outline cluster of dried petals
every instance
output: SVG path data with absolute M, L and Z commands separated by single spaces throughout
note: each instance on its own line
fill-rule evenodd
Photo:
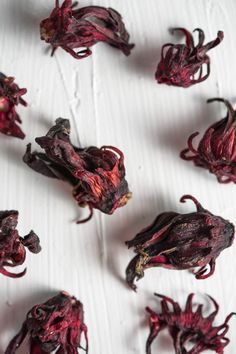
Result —
M 73 187 L 73 195 L 79 206 L 82 207 L 88 206 L 90 210 L 90 216 L 86 219 L 77 223 L 80 223 L 89 220 L 92 216 L 94 207 L 107 214 L 112 214 L 117 208 L 125 205 L 131 196 L 125 176 L 124 157 L 121 151 L 114 147 L 108 146 L 104 146 L 100 148 L 94 147 L 89 147 L 84 149 L 73 146 L 70 140 L 70 124 L 68 119 L 57 118 L 55 125 L 49 131 L 46 136 L 34 139 L 45 151 L 45 153 L 31 152 L 31 145 L 29 144 L 23 159 L 26 164 L 34 170 L 46 176 L 69 182 Z
M 193 310 L 193 306 L 192 302 L 194 294 L 189 294 L 184 311 L 180 308 L 179 304 L 170 298 L 159 294 L 154 294 L 162 299 L 161 304 L 161 313 L 156 313 L 148 307 L 146 309 L 149 315 L 150 329 L 150 334 L 147 340 L 146 347 L 146 354 L 151 354 L 151 345 L 158 335 L 163 329 L 168 328 L 170 334 L 172 338 L 176 354 L 199 354 L 207 350 L 214 351 L 219 354 L 224 354 L 224 348 L 231 342 L 225 336 L 229 328 L 228 323 L 232 316 L 236 314 L 236 313 L 232 313 L 227 316 L 223 324 L 218 326 L 213 325 L 215 318 L 218 313 L 219 307 L 217 303 L 213 298 L 209 296 L 215 308 L 214 312 L 204 318 L 202 311 L 203 305 L 199 304 L 195 312 Z M 187 350 L 186 346 L 191 343 L 191 349 Z
M 14 210 L 9 211 L 1 211 L 0 214 L 0 273 L 8 277 L 17 278 L 22 277 L 26 272 L 26 268 L 23 272 L 15 274 L 10 272 L 5 269 L 5 267 L 15 267 L 24 263 L 26 255 L 26 248 L 28 248 L 30 252 L 35 253 L 39 253 L 41 249 L 38 236 L 32 231 L 24 237 L 20 237 L 16 228 L 18 221 L 18 212 Z
M 19 333 L 13 338 L 6 349 L 5 354 L 15 354 L 17 350 L 23 343 L 27 335 L 29 339 L 29 354 L 45 354 L 49 353 L 68 354 L 74 354 L 79 353 L 78 350 L 81 349 L 88 353 L 88 345 L 87 328 L 84 322 L 84 315 L 82 303 L 72 296 L 65 292 L 62 292 L 42 304 L 34 306 L 28 313 Z M 84 335 L 86 346 L 84 349 L 81 344 L 83 334 Z
M 183 150 L 180 155 L 184 160 L 193 161 L 196 166 L 202 167 L 207 169 L 212 173 L 216 175 L 218 182 L 223 183 L 236 182 L 236 113 L 229 101 L 221 98 L 214 98 L 207 101 L 208 102 L 219 101 L 224 103 L 228 109 L 227 116 L 209 127 L 206 131 L 199 143 L 197 148 L 195 149 L 193 145 L 193 140 L 200 132 L 196 132 L 191 135 L 188 140 L 188 148 Z
M 90 6 L 79 9 L 76 8 L 77 3 L 72 4 L 72 0 L 65 0 L 61 6 L 59 4 L 59 0 L 56 0 L 55 7 L 50 16 L 41 22 L 40 27 L 41 39 L 52 45 L 52 55 L 57 48 L 60 47 L 77 59 L 82 59 L 92 54 L 90 47 L 99 42 L 105 42 L 121 50 L 125 55 L 129 55 L 134 45 L 129 43 L 129 35 L 122 20 L 121 16 L 118 12 L 111 8 L 107 8 L 96 6 Z M 75 51 L 75 49 L 80 49 L 79 51 Z
M 198 28 L 193 31 L 198 31 L 199 35 L 199 43 L 195 46 L 192 34 L 184 28 L 174 28 L 173 32 L 177 30 L 183 32 L 186 38 L 186 44 L 176 44 L 166 43 L 162 48 L 161 60 L 158 65 L 156 73 L 156 80 L 160 83 L 164 83 L 169 85 L 178 86 L 186 88 L 190 86 L 201 82 L 207 79 L 210 73 L 210 58 L 206 53 L 211 49 L 215 47 L 223 40 L 224 35 L 223 31 L 219 31 L 216 39 L 204 45 L 205 36 L 203 31 Z M 207 72 L 203 76 L 203 66 L 206 65 Z
M 0 132 L 7 135 L 16 137 L 24 140 L 25 135 L 17 123 L 21 123 L 21 120 L 15 108 L 18 104 L 22 104 L 23 106 L 27 106 L 27 103 L 20 97 L 27 93 L 27 89 L 20 89 L 17 84 L 14 83 L 14 78 L 5 76 L 4 74 L 0 73 Z
M 137 254 L 131 261 L 126 270 L 126 280 L 130 287 L 135 290 L 136 286 L 133 280 L 138 280 L 144 276 L 144 270 L 151 267 L 161 267 L 178 270 L 190 269 L 196 267 L 201 267 L 195 274 L 197 279 L 204 279 L 210 276 L 214 273 L 216 259 L 224 249 L 232 245 L 234 238 L 234 226 L 228 221 L 218 216 L 214 215 L 202 207 L 200 203 L 192 196 L 186 195 L 181 198 L 181 203 L 190 198 L 195 204 L 198 211 L 186 214 L 181 214 L 174 212 L 165 212 L 159 215 L 150 226 L 142 231 L 132 240 L 125 242 L 130 247 L 134 247 Z M 207 273 L 208 265 L 210 266 L 210 271 Z

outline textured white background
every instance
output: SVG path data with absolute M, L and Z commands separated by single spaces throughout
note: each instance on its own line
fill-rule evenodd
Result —
M 35 304 L 44 301 L 63 288 L 81 299 L 85 307 L 85 319 L 89 328 L 90 354 L 143 354 L 148 333 L 147 317 L 143 308 L 148 304 L 155 308 L 154 291 L 174 297 L 184 305 L 187 294 L 193 291 L 198 294 L 198 300 L 204 301 L 203 294 L 208 293 L 215 297 L 221 306 L 218 323 L 222 322 L 228 313 L 236 309 L 235 271 L 236 267 L 236 245 L 224 251 L 218 259 L 214 276 L 204 281 L 198 281 L 187 271 L 172 271 L 157 269 L 147 271 L 144 279 L 139 282 L 137 294 L 128 289 L 124 282 L 125 267 L 133 254 L 125 248 L 124 241 L 131 238 L 143 227 L 150 223 L 157 214 L 166 210 L 185 212 L 194 210 L 193 203 L 179 204 L 179 198 L 184 194 L 193 194 L 212 212 L 236 222 L 235 184 L 219 185 L 213 175 L 178 158 L 179 151 L 185 146 L 188 135 L 197 130 L 202 131 L 225 114 L 225 108 L 218 103 L 206 105 L 206 99 L 215 96 L 229 98 L 235 105 L 236 53 L 235 0 L 113 0 L 81 1 L 82 6 L 93 4 L 113 7 L 121 12 L 127 27 L 136 46 L 129 58 L 105 44 L 99 44 L 93 47 L 93 55 L 85 60 L 77 61 L 59 49 L 53 59 L 45 52 L 46 46 L 39 38 L 38 23 L 50 13 L 54 1 L 44 0 L 0 0 L 0 71 L 16 77 L 20 87 L 27 87 L 28 108 L 18 108 L 23 120 L 23 129 L 27 135 L 24 141 L 0 135 L 0 160 L 1 164 L 0 183 L 0 209 L 18 209 L 20 213 L 19 231 L 23 235 L 33 228 L 41 238 L 42 252 L 38 255 L 28 254 L 26 263 L 28 271 L 25 277 L 17 280 L 1 277 L 0 304 L 0 348 L 2 353 L 10 338 L 16 333 L 28 309 Z M 58 116 L 70 118 L 74 143 L 82 146 L 111 144 L 124 150 L 128 181 L 134 196 L 125 208 L 117 210 L 113 216 L 107 216 L 96 211 L 93 220 L 86 224 L 78 226 L 73 221 L 87 213 L 78 209 L 70 194 L 70 187 L 35 173 L 23 164 L 22 159 L 26 143 L 33 142 L 35 137 L 44 135 Z M 168 28 L 180 26 L 193 30 L 197 26 L 205 30 L 207 40 L 214 39 L 218 30 L 225 30 L 225 40 L 211 52 L 212 72 L 208 81 L 188 89 L 175 88 L 156 84 L 154 74 L 162 43 L 181 40 L 170 35 Z M 153 353 L 173 353 L 171 342 L 164 333 L 153 347 Z M 233 317 L 229 334 L 231 342 L 224 353 L 236 354 L 236 321 Z

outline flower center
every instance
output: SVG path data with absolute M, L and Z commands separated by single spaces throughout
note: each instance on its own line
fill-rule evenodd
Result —
M 0 112 L 7 112 L 9 109 L 9 101 L 8 99 L 4 97 L 0 97 Z
M 41 38 L 46 41 L 50 41 L 50 40 L 53 36 L 55 34 L 55 30 L 51 29 L 52 30 L 47 30 L 43 27 L 41 27 L 40 34 L 41 34 Z

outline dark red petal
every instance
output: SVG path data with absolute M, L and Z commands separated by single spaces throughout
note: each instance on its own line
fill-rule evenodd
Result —
M 17 350 L 24 340 L 28 332 L 27 326 L 25 322 L 17 335 L 11 340 L 5 352 L 5 354 L 15 354 Z
M 0 273 L 8 277 L 13 278 L 19 278 L 25 275 L 27 270 L 26 267 L 22 272 L 18 273 L 12 273 L 3 268 L 0 268 Z
M 29 251 L 36 254 L 40 252 L 41 250 L 40 241 L 38 236 L 31 230 L 29 234 L 25 236 L 22 240 L 23 245 L 29 249 Z

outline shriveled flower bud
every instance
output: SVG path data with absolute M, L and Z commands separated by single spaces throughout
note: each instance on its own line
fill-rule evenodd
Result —
M 26 255 L 26 248 L 28 248 L 30 252 L 35 253 L 40 253 L 41 249 L 38 236 L 32 231 L 27 235 L 24 238 L 20 237 L 16 228 L 18 221 L 18 212 L 14 210 L 9 211 L 1 211 L 0 214 L 0 273 L 9 277 L 16 278 L 22 277 L 26 272 L 26 268 L 23 272 L 15 274 L 10 272 L 5 269 L 5 267 L 15 267 L 24 263 Z
M 193 140 L 200 132 L 196 132 L 191 135 L 188 140 L 188 148 L 183 150 L 180 155 L 184 160 L 193 161 L 196 166 L 202 167 L 207 169 L 212 173 L 216 175 L 218 182 L 223 183 L 236 182 L 236 113 L 229 101 L 221 98 L 214 98 L 207 101 L 208 102 L 219 101 L 224 103 L 228 109 L 227 116 L 209 127 L 198 144 L 197 150 L 193 146 Z
M 49 353 L 68 354 L 74 354 L 79 353 L 78 350 L 81 349 L 88 353 L 88 345 L 87 328 L 84 322 L 84 315 L 82 303 L 72 296 L 65 292 L 62 292 L 42 304 L 34 306 L 28 313 L 20 331 L 11 341 L 6 350 L 5 354 L 15 354 L 27 336 L 29 337 L 29 354 L 45 354 Z M 85 337 L 86 347 L 85 349 L 81 346 L 82 334 Z
M 21 89 L 14 82 L 14 78 L 5 76 L 4 74 L 0 73 L 0 132 L 7 135 L 16 137 L 24 140 L 25 135 L 17 124 L 22 122 L 15 108 L 18 104 L 22 104 L 23 106 L 27 106 L 27 103 L 23 100 L 21 96 L 23 96 L 27 91 L 25 88 Z
M 186 38 L 186 44 L 176 44 L 166 43 L 162 48 L 161 60 L 158 65 L 156 73 L 156 80 L 160 83 L 164 83 L 168 85 L 178 86 L 186 88 L 197 83 L 199 83 L 207 79 L 210 73 L 210 58 L 206 53 L 211 49 L 215 47 L 223 40 L 224 34 L 222 31 L 218 31 L 216 39 L 204 45 L 205 35 L 201 29 L 198 28 L 193 31 L 198 31 L 199 37 L 199 42 L 195 47 L 193 37 L 190 32 L 183 28 L 174 28 L 173 31 L 182 31 Z M 203 65 L 206 64 L 207 73 L 203 76 Z
M 189 195 L 185 195 L 179 200 L 184 203 L 187 199 L 191 199 L 196 205 L 197 211 L 186 214 L 181 214 L 174 212 L 165 212 L 159 215 L 150 226 L 142 231 L 132 240 L 125 242 L 130 247 L 134 247 L 137 254 L 131 261 L 128 266 L 126 272 L 126 280 L 130 287 L 135 290 L 134 279 L 138 280 L 144 276 L 144 270 L 151 267 L 162 267 L 170 269 L 181 270 L 197 267 L 201 268 L 195 273 L 196 279 L 204 279 L 210 276 L 214 273 L 216 259 L 224 249 L 232 245 L 234 238 L 234 226 L 228 221 L 218 216 L 214 215 L 202 207 L 200 203 L 193 197 Z M 210 265 L 210 270 L 207 274 L 207 265 Z
M 87 221 L 92 217 L 94 207 L 107 214 L 112 214 L 117 208 L 125 205 L 131 196 L 125 176 L 124 157 L 122 152 L 117 148 L 110 146 L 104 146 L 100 148 L 94 147 L 89 147 L 84 149 L 73 146 L 70 141 L 70 124 L 68 119 L 58 118 L 55 124 L 44 137 L 36 138 L 36 142 L 45 150 L 45 153 L 31 152 L 31 145 L 29 144 L 23 159 L 26 164 L 34 170 L 46 176 L 63 180 L 69 182 L 73 187 L 73 195 L 79 206 L 82 207 L 89 206 L 90 211 L 90 215 L 87 219 L 77 222 L 79 223 Z
M 219 310 L 219 306 L 213 298 L 209 296 L 216 310 L 206 317 L 202 314 L 203 305 L 199 304 L 195 312 L 193 310 L 193 306 L 192 302 L 194 294 L 190 294 L 187 299 L 186 305 L 184 310 L 182 310 L 177 302 L 168 297 L 163 295 L 155 294 L 158 297 L 162 299 L 161 304 L 161 309 L 160 313 L 155 312 L 148 307 L 146 309 L 149 315 L 150 333 L 146 343 L 146 354 L 151 354 L 151 345 L 158 335 L 162 330 L 168 328 L 170 336 L 172 337 L 175 351 L 176 354 L 199 354 L 208 350 L 214 351 L 215 353 L 222 354 L 224 353 L 224 348 L 229 344 L 230 340 L 225 336 L 229 328 L 228 322 L 235 313 L 230 313 L 226 318 L 223 324 L 215 327 L 213 324 Z M 191 345 L 191 349 L 186 349 L 189 343 Z
M 56 0 L 54 9 L 49 17 L 41 22 L 40 27 L 41 39 L 44 40 L 52 46 L 52 56 L 57 48 L 60 47 L 77 59 L 82 59 L 92 54 L 90 47 L 99 42 L 106 42 L 112 46 L 121 50 L 125 55 L 129 55 L 131 50 L 134 46 L 133 44 L 129 44 L 129 35 L 122 20 L 121 16 L 118 12 L 111 8 L 107 8 L 96 6 L 92 6 L 84 7 L 80 9 L 76 9 L 77 2 L 72 5 L 72 0 L 65 0 L 61 6 L 59 4 L 59 0 Z M 76 48 L 82 48 L 77 53 Z

